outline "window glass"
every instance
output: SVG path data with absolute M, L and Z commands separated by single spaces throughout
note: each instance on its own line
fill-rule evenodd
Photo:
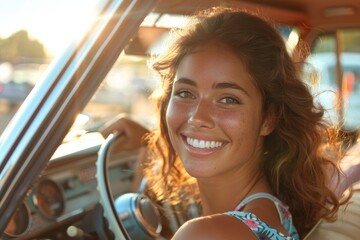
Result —
M 0 136 L 6 126 L 39 79 L 41 79 L 50 63 L 68 46 L 70 42 L 75 41 L 88 29 L 95 20 L 96 14 L 100 11 L 106 0 L 54 0 L 50 1 L 44 0 L 13 0 L 9 1 L 0 1 Z
M 149 99 L 152 93 L 158 85 L 159 79 L 148 66 L 149 55 L 134 55 L 122 53 L 107 75 L 102 84 L 92 99 L 87 105 L 84 110 L 82 116 L 87 116 L 88 121 L 83 123 L 83 125 L 75 126 L 72 128 L 79 128 L 88 131 L 95 131 L 105 123 L 119 114 L 125 114 L 129 117 L 134 119 L 151 128 L 155 123 L 154 108 L 152 103 Z
M 324 106 L 326 110 L 326 117 L 346 130 L 352 131 L 357 130 L 360 126 L 360 30 L 355 29 L 349 30 L 339 30 L 336 32 L 325 34 L 317 38 L 312 49 L 311 55 L 307 62 L 313 67 L 318 75 L 318 81 L 313 88 L 316 100 Z

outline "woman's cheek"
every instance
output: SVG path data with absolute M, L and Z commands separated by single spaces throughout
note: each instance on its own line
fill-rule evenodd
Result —
M 183 122 L 186 117 L 186 107 L 185 107 L 181 104 L 171 99 L 168 106 L 166 113 L 166 118 L 169 132 L 170 131 L 172 131 L 179 127 Z
M 246 125 L 246 114 L 242 113 L 244 112 L 234 111 L 221 111 L 216 114 L 217 123 L 220 125 L 225 126 L 230 129 L 238 129 L 245 125 Z

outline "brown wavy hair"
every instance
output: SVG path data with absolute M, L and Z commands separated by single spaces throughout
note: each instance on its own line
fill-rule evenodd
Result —
M 263 170 L 272 189 L 276 196 L 288 205 L 292 214 L 294 223 L 299 233 L 303 236 L 322 218 L 329 220 L 334 220 L 338 209 L 341 204 L 330 183 L 332 173 L 339 177 L 341 173 L 337 162 L 340 157 L 339 147 L 337 143 L 337 131 L 331 128 L 323 119 L 324 109 L 320 106 L 316 105 L 306 83 L 300 79 L 296 65 L 287 51 L 283 38 L 272 24 L 255 14 L 239 10 L 218 8 L 214 8 L 203 12 L 195 17 L 194 23 L 188 25 L 185 29 L 174 31 L 175 40 L 166 53 L 155 60 L 152 66 L 160 75 L 162 82 L 161 90 L 155 98 L 158 110 L 159 128 L 150 135 L 150 146 L 152 155 L 149 160 L 149 167 L 145 173 L 153 188 L 153 193 L 159 199 L 169 199 L 174 203 L 199 198 L 196 186 L 196 181 L 187 174 L 170 142 L 166 121 L 166 113 L 172 89 L 173 82 L 177 68 L 184 57 L 193 52 L 199 47 L 211 41 L 218 41 L 227 46 L 241 60 L 252 77 L 255 85 L 262 94 L 263 111 L 266 115 L 270 110 L 275 114 L 277 123 L 273 132 L 265 138 L 264 145 Z

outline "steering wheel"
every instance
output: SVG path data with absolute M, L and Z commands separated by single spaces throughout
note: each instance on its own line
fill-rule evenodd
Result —
M 109 181 L 107 166 L 111 148 L 114 142 L 124 135 L 123 133 L 117 133 L 115 134 L 110 134 L 102 144 L 98 153 L 97 166 L 97 188 L 100 194 L 100 203 L 103 207 L 104 217 L 108 220 L 109 228 L 113 233 L 116 240 L 128 240 L 133 239 L 146 240 L 155 239 L 160 236 L 161 226 L 161 221 L 159 211 L 148 197 L 141 193 L 126 193 L 117 198 L 114 203 Z

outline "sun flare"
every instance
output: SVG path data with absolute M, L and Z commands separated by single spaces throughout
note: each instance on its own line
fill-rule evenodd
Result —
M 31 1 L 31 2 L 24 0 L 15 0 L 5 6 L 7 9 L 0 10 L 0 14 L 4 21 L 0 21 L 0 32 L 0 36 L 10 35 L 20 30 L 25 30 L 29 32 L 30 37 L 39 41 L 44 45 L 49 56 L 54 56 L 63 50 L 72 40 L 77 38 L 83 34 L 91 25 L 95 19 L 96 13 L 99 9 L 100 4 L 106 0 L 78 0 L 74 1 L 70 0 L 59 0 L 53 1 L 41 0 Z M 3 29 L 1 22 L 8 24 Z M 6 15 L 2 14 L 1 11 L 6 11 Z M 10 5 L 16 5 L 16 8 Z

